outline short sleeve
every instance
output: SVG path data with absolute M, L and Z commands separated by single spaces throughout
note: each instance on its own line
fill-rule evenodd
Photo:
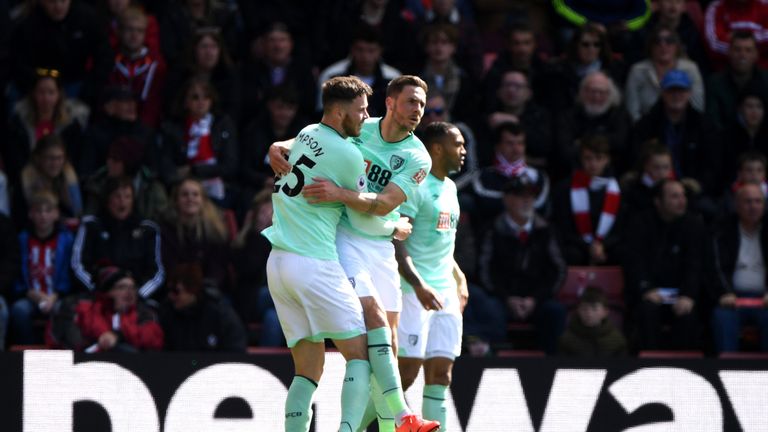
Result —
M 406 203 L 415 199 L 420 184 L 425 180 L 431 169 L 431 160 L 426 152 L 414 152 L 413 155 L 402 170 L 393 176 L 391 182 L 399 186 L 406 196 Z

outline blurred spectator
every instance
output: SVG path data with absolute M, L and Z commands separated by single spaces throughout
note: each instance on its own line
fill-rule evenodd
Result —
M 94 295 L 94 299 L 79 302 L 76 307 L 75 321 L 82 335 L 81 347 L 88 353 L 109 351 L 129 353 L 152 350 L 160 350 L 163 345 L 163 332 L 152 309 L 145 305 L 137 294 L 137 282 L 129 271 L 113 266 L 105 266 L 98 271 L 98 289 Z
M 574 171 L 571 177 L 558 185 L 552 190 L 552 222 L 558 235 L 560 247 L 567 265 L 581 265 L 579 266 L 617 264 L 621 262 L 622 227 L 623 217 L 620 211 L 620 199 L 621 193 L 618 182 L 613 173 L 608 139 L 604 136 L 596 135 L 582 138 L 579 151 L 581 164 L 581 169 Z
M 587 286 L 581 294 L 575 312 L 571 316 L 569 323 L 559 342 L 558 354 L 564 356 L 570 356 L 586 358 L 591 357 L 622 357 L 627 355 L 627 342 L 620 330 L 608 319 L 609 311 L 609 306 L 603 290 L 594 286 Z
M 604 28 L 593 23 L 587 23 L 583 26 L 578 28 L 566 47 L 565 57 L 558 63 L 550 81 L 550 85 L 557 86 L 557 90 L 552 91 L 553 101 L 557 110 L 563 111 L 573 106 L 578 96 L 585 77 L 601 70 L 603 74 L 614 82 L 623 83 L 624 79 L 624 69 L 622 64 L 613 57 L 613 53 Z
M 728 49 L 728 63 L 724 70 L 710 76 L 707 85 L 707 98 L 706 105 L 707 113 L 718 128 L 726 128 L 737 119 L 737 99 L 742 92 L 748 89 L 759 94 L 761 99 L 765 99 L 768 94 L 768 72 L 758 67 L 759 52 L 755 35 L 748 31 L 735 31 L 731 37 L 731 43 Z
M 87 178 L 93 174 L 106 163 L 109 148 L 118 138 L 125 137 L 140 143 L 145 150 L 143 154 L 145 163 L 152 167 L 156 167 L 159 150 L 155 151 L 145 151 L 154 145 L 155 141 L 153 132 L 148 126 L 139 120 L 138 105 L 136 98 L 131 89 L 126 86 L 108 86 L 103 93 L 102 111 L 91 125 L 87 132 L 84 148 L 77 164 L 77 172 L 82 178 Z
M 134 209 L 134 192 L 132 180 L 125 177 L 109 179 L 105 185 L 101 208 L 98 214 L 84 216 L 77 233 L 73 250 L 72 267 L 78 282 L 90 291 L 97 289 L 97 273 L 100 266 L 106 262 L 119 266 L 132 274 L 135 282 L 139 284 L 139 294 L 145 299 L 154 296 L 165 280 L 165 272 L 160 254 L 160 233 L 156 224 L 148 220 L 142 220 Z
M 729 50 L 732 35 L 740 30 L 747 29 L 757 36 L 759 51 L 764 54 L 759 62 L 763 68 L 768 67 L 768 46 L 763 35 L 768 31 L 768 4 L 760 0 L 721 0 L 709 3 L 705 13 L 706 17 L 704 30 L 706 39 L 706 43 L 711 56 L 714 69 L 719 70 L 725 67 L 727 63 L 727 55 Z
M 22 92 L 26 92 L 34 86 L 35 69 L 42 68 L 58 71 L 63 88 L 69 97 L 78 97 L 87 101 L 93 99 L 103 84 L 110 69 L 111 53 L 106 33 L 94 11 L 84 2 L 68 0 L 39 0 L 33 5 L 29 14 L 23 17 L 13 31 L 10 43 L 12 64 L 15 83 Z
M 445 99 L 441 93 L 437 91 L 430 90 L 428 93 L 423 116 L 421 121 L 415 131 L 417 135 L 421 134 L 426 126 L 434 122 L 450 122 L 459 129 L 464 139 L 464 145 L 466 152 L 465 161 L 460 171 L 450 175 L 456 185 L 458 190 L 461 191 L 472 182 L 476 175 L 479 168 L 477 141 L 472 130 L 466 123 L 459 121 L 452 121 L 451 117 L 446 105 Z
M 424 66 L 420 75 L 428 85 L 430 91 L 437 91 L 441 93 L 445 100 L 446 105 L 451 114 L 451 118 L 458 121 L 472 121 L 475 117 L 477 102 L 474 84 L 475 80 L 470 77 L 467 72 L 456 64 L 454 57 L 456 50 L 458 34 L 455 28 L 446 24 L 433 24 L 423 30 L 423 44 L 426 57 Z
M 676 31 L 687 57 L 698 65 L 704 76 L 709 69 L 709 59 L 703 41 L 700 29 L 687 13 L 687 0 L 658 0 L 656 9 L 645 26 L 635 33 L 637 37 L 633 37 L 633 41 L 637 41 L 637 47 L 640 48 L 647 37 L 647 33 L 659 25 L 663 25 Z M 640 60 L 642 54 L 638 53 L 637 59 L 634 52 L 625 53 L 625 60 L 629 58 L 626 56 L 630 54 L 632 62 Z
M 168 281 L 168 300 L 163 306 L 160 312 L 160 321 L 164 332 L 165 348 L 171 351 L 206 352 L 245 352 L 247 341 L 246 332 L 240 319 L 227 301 L 223 300 L 219 291 L 206 289 L 202 271 L 198 263 L 181 263 L 170 273 Z
M 553 151 L 554 140 L 552 122 L 549 111 L 536 103 L 533 99 L 533 94 L 526 74 L 516 70 L 511 70 L 503 73 L 497 89 L 493 104 L 487 115 L 486 120 L 487 127 L 491 130 L 495 129 L 499 124 L 510 122 L 519 123 L 525 131 L 527 148 L 527 162 L 532 165 L 541 168 L 547 167 Z
M 161 128 L 164 155 L 160 172 L 166 184 L 171 184 L 190 175 L 200 178 L 208 196 L 222 206 L 231 206 L 232 192 L 228 188 L 228 182 L 236 176 L 238 165 L 238 138 L 234 122 L 227 114 L 219 114 L 217 93 L 210 83 L 197 77 L 185 84 L 178 103 L 176 120 L 164 122 Z
M 7 216 L 0 214 L 0 237 L 3 243 L 0 249 L 0 352 L 5 348 L 5 338 L 8 327 L 9 315 L 9 310 L 5 299 L 10 297 L 14 281 L 17 277 L 19 271 L 20 265 L 18 242 L 18 238 L 12 222 Z
M 242 134 L 240 166 L 240 185 L 242 189 L 243 200 L 248 207 L 251 198 L 255 193 L 266 187 L 272 188 L 274 173 L 269 165 L 268 148 L 274 142 L 294 138 L 307 123 L 306 119 L 298 115 L 299 107 L 299 100 L 295 90 L 291 87 L 278 86 L 268 89 L 265 96 L 266 112 L 253 119 L 247 126 Z
M 8 179 L 5 173 L 0 168 L 0 214 L 7 216 L 11 216 L 11 208 L 10 203 L 11 199 L 10 194 L 11 192 Z
M 163 91 L 167 72 L 165 63 L 158 51 L 152 51 L 145 43 L 145 35 L 148 24 L 148 18 L 139 7 L 129 7 L 119 16 L 117 30 L 119 43 L 115 52 L 113 68 L 108 78 L 108 85 L 123 85 L 130 87 L 138 104 L 139 116 L 146 125 L 154 128 L 159 124 L 162 114 Z
M 38 192 L 29 199 L 29 214 L 30 228 L 21 232 L 18 237 L 21 258 L 20 276 L 15 285 L 14 293 L 17 299 L 12 306 L 11 315 L 14 344 L 43 344 L 42 334 L 35 334 L 33 319 L 48 316 L 54 309 L 60 299 L 71 292 L 70 263 L 74 239 L 72 233 L 60 223 L 59 200 L 51 191 L 43 190 Z
M 585 137 L 598 134 L 607 137 L 609 141 L 612 162 L 618 174 L 625 172 L 633 162 L 630 147 L 629 134 L 631 127 L 631 121 L 621 102 L 620 92 L 613 80 L 603 72 L 595 71 L 587 74 L 579 84 L 579 89 L 575 106 L 557 117 L 557 157 L 562 174 L 569 175 L 572 169 L 578 166 L 578 142 Z
M 467 9 L 471 9 L 468 1 L 456 0 L 436 0 L 429 2 L 412 1 L 407 1 L 409 9 L 416 12 L 422 22 L 420 27 L 437 24 L 448 25 L 456 29 L 457 34 L 455 39 L 456 51 L 455 59 L 459 66 L 463 69 L 474 79 L 480 79 L 482 75 L 483 52 L 479 29 L 471 15 Z
M 253 41 L 249 56 L 242 66 L 243 90 L 240 96 L 243 100 L 243 120 L 248 121 L 264 113 L 263 105 L 270 90 L 279 87 L 292 87 L 296 90 L 297 107 L 303 116 L 313 116 L 315 112 L 317 86 L 310 66 L 300 61 L 294 55 L 294 45 L 293 38 L 286 25 L 280 22 L 276 22 L 267 28 L 265 32 Z M 255 44 L 263 44 L 263 56 L 257 57 Z
M 260 322 L 259 346 L 280 346 L 284 344 L 282 331 L 273 302 L 267 286 L 266 271 L 266 262 L 272 245 L 260 232 L 271 225 L 273 212 L 271 200 L 271 189 L 264 189 L 253 198 L 251 207 L 245 219 L 243 226 L 232 245 L 233 262 L 238 279 L 238 284 L 235 304 L 240 305 L 239 311 L 245 322 Z
M 83 212 L 83 202 L 78 177 L 67 156 L 65 145 L 58 136 L 52 134 L 41 138 L 32 153 L 31 161 L 23 168 L 21 176 L 21 184 L 24 202 L 28 203 L 36 194 L 44 190 L 50 191 L 56 196 L 62 216 L 67 219 L 80 217 Z M 28 207 L 24 204 L 19 210 L 23 209 Z
M 104 190 L 109 179 L 126 177 L 132 180 L 135 194 L 134 199 L 135 209 L 139 217 L 155 221 L 159 221 L 168 204 L 168 199 L 164 186 L 158 181 L 156 176 L 142 161 L 144 149 L 141 143 L 129 137 L 119 137 L 110 145 L 107 155 L 106 164 L 85 180 L 83 188 L 86 198 L 85 214 L 93 214 L 97 213 L 101 205 Z
M 185 58 L 177 63 L 170 63 L 172 67 L 167 82 L 167 88 L 168 101 L 172 102 L 180 97 L 184 97 L 185 89 L 184 84 L 192 80 L 202 80 L 207 82 L 215 89 L 219 99 L 217 108 L 235 121 L 239 121 L 241 110 L 242 86 L 239 72 L 228 52 L 221 35 L 217 29 L 199 29 L 191 38 L 186 50 Z M 173 116 L 175 107 L 172 106 L 170 110 Z
M 701 289 L 705 254 L 708 234 L 701 220 L 687 213 L 687 200 L 683 184 L 675 180 L 663 179 L 654 186 L 654 209 L 636 217 L 628 230 L 626 263 L 624 267 L 627 283 L 627 302 L 632 315 L 629 321 L 635 323 L 638 337 L 638 349 L 651 350 L 663 348 L 680 349 L 699 349 L 697 307 L 702 300 Z M 672 331 L 670 340 L 662 344 L 662 330 L 665 324 L 671 325 Z
M 373 96 L 367 99 L 369 103 L 368 110 L 371 117 L 383 116 L 386 111 L 385 103 L 386 87 L 391 80 L 401 75 L 400 71 L 389 65 L 384 63 L 381 55 L 382 49 L 380 33 L 372 27 L 361 25 L 354 32 L 349 50 L 349 56 L 330 65 L 320 73 L 318 80 L 319 86 L 332 77 L 353 75 L 358 77 L 373 89 Z M 321 91 L 317 90 L 318 98 L 315 109 L 320 112 L 322 105 L 319 96 Z
M 103 3 L 102 7 L 103 13 L 108 19 L 108 27 L 107 29 L 110 46 L 114 52 L 119 52 L 119 25 L 120 17 L 128 10 L 132 8 L 137 8 L 144 13 L 146 20 L 145 30 L 142 39 L 150 52 L 157 56 L 161 56 L 160 37 L 160 28 L 157 20 L 154 15 L 146 13 L 140 3 L 134 0 L 101 0 Z
M 495 334 L 492 341 L 499 342 L 506 332 L 506 321 L 533 322 L 538 332 L 540 346 L 549 354 L 554 353 L 565 324 L 565 308 L 554 299 L 565 277 L 566 266 L 561 257 L 553 231 L 546 221 L 535 214 L 533 204 L 539 188 L 524 175 L 512 178 L 505 188 L 504 202 L 506 211 L 497 218 L 492 229 L 485 237 L 480 258 L 481 279 L 485 287 L 496 299 L 492 300 L 479 296 L 473 314 L 485 314 L 485 320 L 494 320 Z M 472 328 L 473 324 L 467 323 L 467 335 L 473 335 Z M 470 293 L 470 305 L 473 297 Z
M 762 191 L 766 199 L 768 199 L 768 183 L 766 183 L 766 168 L 768 165 L 765 154 L 757 151 L 748 151 L 738 155 L 738 160 L 735 180 L 725 192 L 721 201 L 721 219 L 729 219 L 735 212 L 735 194 L 743 185 L 752 183 L 760 185 Z
M 692 106 L 692 82 L 686 73 L 680 70 L 670 70 L 661 81 L 662 94 L 660 99 L 646 115 L 636 124 L 632 135 L 635 139 L 634 148 L 638 149 L 642 143 L 654 138 L 664 143 L 669 149 L 672 156 L 674 177 L 679 179 L 689 177 L 698 181 L 706 193 L 713 194 L 720 193 L 718 186 L 720 173 L 719 164 L 716 160 L 720 145 L 717 131 L 708 119 Z M 640 154 L 637 149 L 634 154 Z
M 723 179 L 728 182 L 734 180 L 739 155 L 748 151 L 754 151 L 764 154 L 768 154 L 768 123 L 765 119 L 765 101 L 764 97 L 768 95 L 751 88 L 745 88 L 738 96 L 736 118 L 724 132 L 723 138 L 727 140 L 727 147 L 722 149 L 722 159 Z
M 504 187 L 515 177 L 524 176 L 535 185 L 538 192 L 534 202 L 534 208 L 543 213 L 548 210 L 549 188 L 549 181 L 547 175 L 542 171 L 526 164 L 526 132 L 518 123 L 501 123 L 494 131 L 495 153 L 493 166 L 483 168 L 473 180 L 472 187 L 475 197 L 475 203 L 472 215 L 478 237 L 484 236 L 485 232 L 492 227 L 497 217 L 504 209 Z
M 642 116 L 649 112 L 656 103 L 662 90 L 661 82 L 668 72 L 672 70 L 680 70 L 687 74 L 689 80 L 690 98 L 692 107 L 699 111 L 703 111 L 705 99 L 703 82 L 698 66 L 690 60 L 684 57 L 684 51 L 679 38 L 675 30 L 664 25 L 659 25 L 649 33 L 647 43 L 647 58 L 632 65 L 629 72 L 625 88 L 626 107 L 633 121 L 637 122 Z
M 56 70 L 38 69 L 34 73 L 35 80 L 31 89 L 25 98 L 16 104 L 10 121 L 9 134 L 3 145 L 2 158 L 12 185 L 19 185 L 21 169 L 28 163 L 32 151 L 41 138 L 52 133 L 58 134 L 66 144 L 67 152 L 72 160 L 77 160 L 82 148 L 83 135 L 88 121 L 89 107 L 75 99 L 70 99 L 65 96 L 59 80 L 60 72 Z
M 520 23 L 510 29 L 506 45 L 506 51 L 500 52 L 483 79 L 484 99 L 487 103 L 494 101 L 499 87 L 507 71 L 514 69 L 520 71 L 526 75 L 532 90 L 532 96 L 539 103 L 549 105 L 552 97 L 550 76 L 551 72 L 546 62 L 538 55 L 535 35 L 532 27 L 526 24 Z
M 765 195 L 761 183 L 743 183 L 735 193 L 736 213 L 721 225 L 715 241 L 716 261 L 720 287 L 718 305 L 714 310 L 712 325 L 716 352 L 731 351 L 739 351 L 739 336 L 744 325 L 753 324 L 759 326 L 760 336 L 760 349 L 768 352 L 768 292 L 766 292 L 766 254 L 768 254 L 768 236 L 763 226 L 765 211 Z M 739 299 L 756 299 L 758 304 L 746 307 L 738 305 Z
M 672 167 L 672 157 L 669 149 L 656 139 L 651 139 L 643 144 L 638 171 L 633 171 L 624 176 L 621 183 L 622 201 L 622 213 L 631 218 L 654 208 L 653 199 L 653 190 L 656 183 L 664 179 L 674 178 L 674 173 Z
M 214 288 L 224 291 L 228 291 L 227 266 L 229 262 L 228 243 L 228 231 L 222 216 L 217 208 L 208 198 L 201 182 L 193 179 L 184 179 L 171 192 L 171 202 L 165 220 L 161 223 L 162 239 L 162 257 L 165 268 L 174 268 L 181 263 L 201 263 L 204 278 L 214 284 Z

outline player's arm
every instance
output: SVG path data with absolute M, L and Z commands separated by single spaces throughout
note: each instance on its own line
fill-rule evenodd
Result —
M 276 175 L 286 175 L 291 171 L 292 167 L 290 163 L 288 162 L 287 157 L 289 155 L 296 138 L 292 138 L 284 141 L 279 141 L 271 144 L 268 150 L 269 162 L 272 169 Z
M 463 313 L 465 307 L 468 301 L 469 296 L 468 291 L 467 279 L 464 273 L 460 268 L 458 264 L 454 259 L 454 264 L 452 274 L 457 284 L 457 290 L 459 299 L 460 311 Z
M 393 183 L 389 183 L 380 193 L 364 192 L 355 191 L 342 188 L 325 179 L 319 178 L 313 178 L 314 183 L 309 185 L 305 186 L 302 193 L 307 201 L 314 204 L 318 203 L 335 202 L 340 202 L 349 208 L 360 212 L 378 216 L 384 216 L 391 212 L 406 201 L 406 195 L 400 187 Z
M 424 281 L 416 268 L 412 258 L 410 255 L 404 242 L 396 240 L 393 242 L 395 250 L 395 255 L 398 265 L 400 275 L 413 287 L 419 301 L 426 310 L 438 310 L 442 309 L 443 305 L 436 291 Z M 413 218 L 407 217 L 412 224 Z
M 357 229 L 369 235 L 391 237 L 397 240 L 406 240 L 410 235 L 412 230 L 412 226 L 410 222 L 407 218 L 399 218 L 399 220 L 387 220 L 382 217 L 361 213 L 347 208 L 347 214 L 351 225 Z

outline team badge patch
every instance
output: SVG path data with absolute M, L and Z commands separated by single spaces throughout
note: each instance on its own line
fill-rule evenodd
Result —
M 395 171 L 402 167 L 405 161 L 403 158 L 397 155 L 392 155 L 390 159 L 390 166 L 393 171 Z
M 418 335 L 408 335 L 408 341 L 411 346 L 415 346 L 418 342 Z
M 349 277 L 348 279 L 351 284 L 354 290 L 356 287 L 356 282 L 354 277 Z
M 362 175 L 358 177 L 357 184 L 357 188 L 358 192 L 361 192 L 366 190 L 367 183 L 366 180 L 366 176 Z
M 427 175 L 426 171 L 423 168 L 413 175 L 412 179 L 418 184 L 419 184 L 425 179 Z

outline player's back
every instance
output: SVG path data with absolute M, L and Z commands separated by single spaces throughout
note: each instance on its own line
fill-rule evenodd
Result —
M 301 193 L 304 186 L 312 183 L 315 177 L 325 178 L 343 188 L 358 190 L 365 185 L 365 179 L 360 176 L 364 163 L 359 151 L 330 126 L 319 123 L 305 127 L 298 135 L 291 151 L 289 161 L 292 165 L 292 172 L 276 181 L 272 197 L 273 207 L 273 225 L 263 231 L 274 247 L 304 256 L 326 260 L 338 260 L 335 242 L 336 230 L 344 208 L 342 203 L 316 204 L 309 204 Z

